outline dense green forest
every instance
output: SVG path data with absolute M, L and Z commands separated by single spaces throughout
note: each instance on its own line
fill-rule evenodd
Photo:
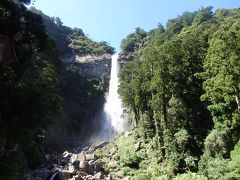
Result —
M 81 29 L 77 28 L 72 29 L 62 24 L 60 18 L 51 18 L 39 11 L 33 8 L 29 10 L 24 6 L 31 1 L 17 1 L 5 0 L 0 2 L 0 90 L 0 168 L 1 170 L 0 179 L 23 179 L 28 168 L 33 168 L 37 166 L 43 158 L 46 152 L 59 151 L 70 146 L 79 141 L 79 137 L 83 141 L 84 137 L 89 136 L 90 130 L 93 126 L 91 120 L 98 111 L 104 102 L 104 94 L 106 90 L 106 83 L 103 79 L 95 80 L 83 77 L 77 69 L 75 70 L 59 60 L 61 56 L 77 55 L 82 56 L 88 54 L 92 55 L 113 54 L 115 50 L 105 42 L 96 42 L 87 37 Z M 91 51 L 88 46 L 92 47 Z
M 110 173 L 119 178 L 129 175 L 135 180 L 160 179 L 197 179 L 201 180 L 210 179 L 240 179 L 240 83 L 240 9 L 219 9 L 213 12 L 211 7 L 206 7 L 194 12 L 185 12 L 181 15 L 168 21 L 165 28 L 161 23 L 154 29 L 148 32 L 139 28 L 122 40 L 119 58 L 121 63 L 119 92 L 122 98 L 125 111 L 128 115 L 129 132 L 124 135 L 120 134 L 110 143 L 95 151 L 103 166 L 105 174 Z M 30 3 L 30 0 L 5 0 L 0 2 L 0 170 L 0 179 L 24 179 L 27 171 L 38 166 L 46 153 L 65 150 L 65 148 L 78 146 L 77 142 L 83 142 L 99 125 L 96 121 L 91 121 L 103 106 L 106 89 L 106 79 L 93 79 L 82 76 L 80 72 L 68 64 L 59 60 L 66 56 L 75 56 L 112 54 L 116 51 L 105 41 L 97 42 L 88 37 L 81 28 L 72 28 L 64 26 L 60 18 L 47 16 L 35 8 L 26 9 L 25 5 Z
M 240 20 L 240 9 L 219 9 L 213 12 L 211 7 L 206 7 L 194 12 L 184 12 L 182 15 L 168 21 L 165 28 L 160 24 L 154 29 L 148 32 L 138 28 L 123 40 L 121 46 L 120 60 L 122 64 L 120 75 L 121 82 L 119 92 L 121 94 L 126 111 L 130 114 L 129 123 L 135 127 L 134 133 L 135 141 L 143 141 L 145 149 L 140 152 L 132 152 L 126 147 L 120 155 L 120 160 L 126 158 L 123 154 L 128 153 L 130 157 L 122 161 L 123 170 L 126 174 L 130 174 L 137 179 L 170 179 L 178 175 L 176 179 L 240 179 L 240 148 L 239 134 L 240 122 L 240 106 L 239 102 L 240 94 Z

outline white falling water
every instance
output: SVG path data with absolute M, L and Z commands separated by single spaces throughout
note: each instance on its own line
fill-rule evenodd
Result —
M 104 112 L 108 122 L 114 129 L 117 133 L 123 132 L 124 130 L 124 120 L 122 116 L 123 115 L 122 102 L 120 97 L 118 93 L 119 78 L 118 77 L 119 68 L 118 57 L 117 55 L 113 55 L 112 58 L 112 63 L 110 80 L 109 87 L 109 91 L 106 98 L 106 102 L 104 108 Z

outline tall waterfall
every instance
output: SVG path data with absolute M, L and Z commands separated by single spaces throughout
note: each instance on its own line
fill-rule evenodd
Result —
M 117 55 L 113 55 L 112 58 L 112 63 L 110 80 L 109 87 L 109 91 L 106 98 L 106 102 L 104 106 L 104 109 L 105 117 L 107 121 L 112 127 L 115 132 L 119 133 L 124 131 L 124 124 L 123 113 L 122 102 L 120 97 L 118 93 L 119 78 L 118 77 L 119 68 L 118 57 Z

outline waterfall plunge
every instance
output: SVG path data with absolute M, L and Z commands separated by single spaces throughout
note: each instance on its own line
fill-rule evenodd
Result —
M 119 80 L 118 76 L 119 68 L 118 57 L 117 55 L 113 55 L 112 58 L 112 63 L 110 80 L 109 87 L 109 91 L 106 98 L 106 102 L 104 106 L 104 111 L 107 122 L 108 123 L 112 126 L 114 131 L 118 133 L 123 132 L 124 130 L 124 123 L 123 114 L 122 103 L 119 95 L 117 91 L 118 91 Z

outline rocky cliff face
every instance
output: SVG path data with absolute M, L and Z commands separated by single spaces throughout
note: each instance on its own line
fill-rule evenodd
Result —
M 86 56 L 80 56 L 76 55 L 74 56 L 64 57 L 63 56 L 62 61 L 70 65 L 70 67 L 76 71 L 78 71 L 83 77 L 87 77 L 87 78 L 99 80 L 106 77 L 109 77 L 110 73 L 111 65 L 111 56 L 113 55 L 106 54 L 105 55 L 99 56 L 88 55 Z

